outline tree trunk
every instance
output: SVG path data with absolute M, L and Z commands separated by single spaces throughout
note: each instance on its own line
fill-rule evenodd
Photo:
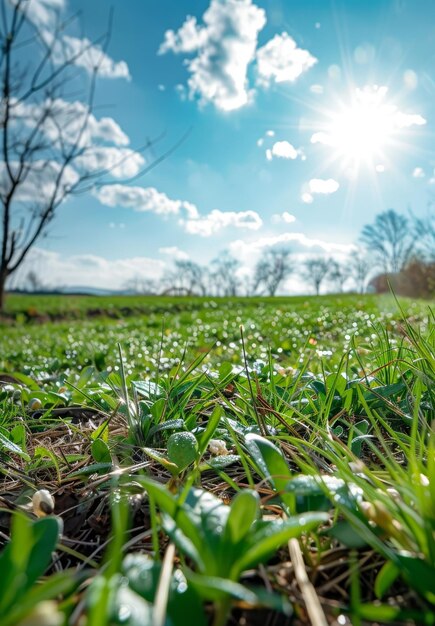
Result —
M 1 272 L 0 275 L 0 313 L 4 311 L 5 295 L 5 288 L 7 275 L 6 272 Z

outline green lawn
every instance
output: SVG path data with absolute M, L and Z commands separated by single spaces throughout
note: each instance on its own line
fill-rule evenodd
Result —
M 325 623 L 337 620 L 341 624 L 402 623 L 435 624 L 435 326 L 427 303 L 384 297 L 345 295 L 320 297 L 223 299 L 219 298 L 89 298 L 10 296 L 0 330 L 0 542 L 6 546 L 0 554 L 0 569 L 8 576 L 0 591 L 1 626 L 36 624 L 40 612 L 48 610 L 60 625 L 165 624 L 255 624 L 270 618 L 278 624 Z M 314 586 L 307 589 L 304 571 Z

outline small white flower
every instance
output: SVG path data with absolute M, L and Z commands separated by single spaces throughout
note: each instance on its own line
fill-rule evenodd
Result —
M 44 517 L 53 513 L 54 512 L 55 502 L 53 497 L 48 490 L 44 489 L 40 489 L 34 493 L 32 498 L 33 510 L 34 514 L 38 517 Z
M 230 453 L 229 452 L 226 446 L 226 442 L 224 440 L 216 439 L 211 439 L 209 443 L 209 450 L 211 454 L 215 456 L 220 456 L 227 455 Z

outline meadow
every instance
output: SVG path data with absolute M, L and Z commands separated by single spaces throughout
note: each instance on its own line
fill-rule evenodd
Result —
M 430 303 L 386 296 L 344 295 L 317 297 L 238 298 L 10 296 L 0 326 L 0 569 L 6 576 L 0 591 L 1 625 L 95 625 L 270 624 L 435 624 L 435 333 Z

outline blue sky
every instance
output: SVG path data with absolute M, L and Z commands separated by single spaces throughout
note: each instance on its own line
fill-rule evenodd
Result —
M 98 80 L 95 118 L 111 117 L 122 130 L 124 140 L 116 144 L 111 136 L 104 144 L 117 150 L 127 147 L 134 151 L 151 139 L 162 137 L 142 155 L 149 164 L 187 135 L 182 144 L 164 161 L 142 178 L 128 182 L 128 176 L 106 177 L 112 184 L 66 202 L 59 210 L 48 237 L 40 241 L 32 259 L 52 284 L 85 284 L 121 288 L 131 277 L 159 277 L 175 258 L 187 257 L 205 264 L 226 248 L 242 261 L 246 275 L 262 251 L 273 245 L 289 245 L 301 259 L 310 254 L 347 255 L 363 226 L 387 208 L 424 215 L 434 192 L 435 3 L 431 0 L 112 0 L 114 20 L 106 75 Z M 75 37 L 95 38 L 105 30 L 109 4 L 102 0 L 33 0 L 36 20 L 54 5 L 66 15 L 81 10 L 80 25 L 72 26 Z M 141 157 L 132 153 L 128 175 L 140 171 Z M 296 277 L 287 284 L 290 291 L 301 289 Z

